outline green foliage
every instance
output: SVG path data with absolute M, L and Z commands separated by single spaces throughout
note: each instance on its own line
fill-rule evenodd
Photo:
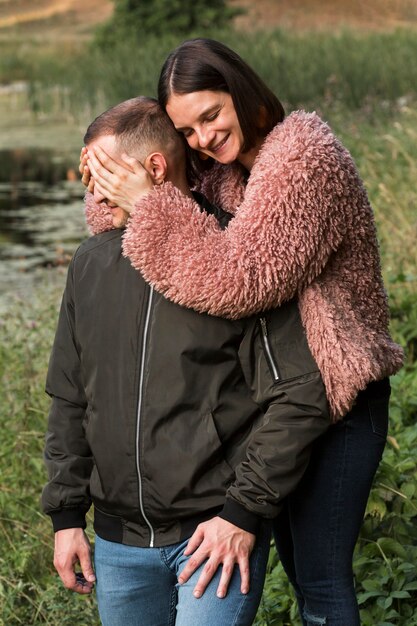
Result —
M 138 37 L 136 30 L 127 28 L 122 32 L 114 25 L 99 34 L 94 44 L 76 49 L 69 47 L 55 51 L 48 47 L 44 50 L 30 40 L 19 46 L 15 43 L 9 50 L 5 44 L 0 44 L 0 70 L 10 81 L 14 77 L 28 80 L 31 85 L 31 103 L 34 109 L 43 113 L 69 111 L 86 121 L 90 113 L 98 113 L 115 103 L 141 93 L 154 96 L 160 68 L 168 53 L 185 38 L 202 35 L 217 38 L 238 51 L 260 74 L 289 110 L 300 107 L 311 108 L 333 115 L 334 110 L 364 112 L 371 118 L 377 109 L 379 115 L 417 99 L 417 64 L 412 61 L 417 55 L 417 38 L 414 31 L 400 30 L 394 33 L 382 33 L 362 34 L 351 31 L 339 33 L 296 33 L 279 30 L 270 32 L 244 33 L 231 30 L 196 28 L 183 35 L 170 28 L 162 37 L 148 32 Z M 57 87 L 61 89 L 61 100 L 57 96 Z
M 141 42 L 150 35 L 160 37 L 166 34 L 173 33 L 188 37 L 190 32 L 205 31 L 209 29 L 223 27 L 235 16 L 242 12 L 240 9 L 230 7 L 225 0 L 115 0 L 115 11 L 109 23 L 98 29 L 97 40 L 101 46 L 105 47 L 110 42 L 115 43 L 119 38 L 128 36 L 132 41 Z
M 294 594 L 282 566 L 277 557 L 276 551 L 273 547 L 270 552 L 269 560 L 267 570 L 267 578 L 262 599 L 257 615 L 255 626 L 301 626 L 298 614 L 298 609 Z
M 417 292 L 417 247 L 415 243 L 417 235 L 417 189 L 414 183 L 417 177 L 417 110 L 415 106 L 404 106 L 395 112 L 379 108 L 371 113 L 367 111 L 337 112 L 328 112 L 328 117 L 337 133 L 352 152 L 365 183 L 375 212 L 384 263 L 383 264 L 384 275 L 392 301 L 394 322 L 399 315 L 404 315 L 410 308 L 410 303 L 404 298 L 404 294 Z M 408 323 L 408 332 L 412 332 L 414 318 Z M 414 358 L 416 353 L 414 346 Z
M 260 74 L 276 94 L 291 108 L 297 108 L 301 105 L 321 108 L 339 103 L 348 108 L 357 109 L 376 99 L 390 101 L 416 92 L 417 69 L 412 61 L 417 52 L 417 41 L 414 31 L 401 30 L 389 33 L 360 33 L 350 30 L 335 33 L 323 32 L 311 32 L 297 33 L 279 29 L 275 31 L 251 33 L 244 36 L 240 33 L 230 32 L 225 41 L 244 57 Z
M 10 312 L 0 318 L 0 424 L 2 435 L 0 443 L 0 624 L 26 626 L 30 624 L 93 626 L 99 623 L 92 599 L 69 595 L 57 582 L 52 565 L 53 534 L 49 520 L 41 514 L 39 503 L 41 487 L 46 479 L 42 453 L 49 401 L 44 393 L 45 369 L 57 319 L 57 305 L 60 297 L 45 284 L 39 297 L 32 302 L 30 310 L 23 301 L 17 301 Z
M 301 106 L 332 110 L 336 103 L 342 103 L 344 108 L 357 109 L 376 101 L 390 103 L 396 103 L 400 97 L 417 97 L 417 64 L 411 62 L 417 55 L 417 39 L 414 32 L 400 31 L 394 34 L 380 33 L 365 36 L 349 31 L 339 34 L 319 34 L 311 33 L 300 35 L 279 30 L 268 33 L 243 34 L 232 31 L 211 31 L 205 35 L 220 39 L 241 54 L 244 59 L 255 68 L 290 110 Z M 147 38 L 138 44 L 127 37 L 116 42 L 115 49 L 100 49 L 104 55 L 103 62 L 113 75 L 112 66 L 127 58 L 139 75 L 146 55 L 152 60 L 152 69 L 146 76 L 155 92 L 159 69 L 168 52 L 180 42 L 181 38 L 174 34 L 163 38 Z M 129 64 L 123 63 L 122 75 L 124 79 L 122 92 L 115 86 L 112 99 L 122 100 L 127 92 L 130 96 L 142 92 L 147 87 L 138 76 L 133 76 Z M 88 69 L 90 77 L 98 61 L 98 57 L 77 65 L 78 69 Z M 188 31 L 187 37 L 198 35 L 198 31 Z M 90 81 L 84 76 L 85 86 Z
M 394 326 L 394 334 L 405 346 L 408 358 L 406 366 L 391 380 L 393 391 L 390 415 L 390 432 L 387 445 L 367 507 L 367 512 L 355 553 L 354 567 L 363 626 L 385 625 L 406 626 L 417 625 L 417 577 L 415 564 L 417 560 L 417 471 L 415 456 L 417 441 L 417 363 L 409 349 L 417 336 L 417 325 L 410 334 L 407 328 L 410 321 L 410 315 L 416 319 L 417 295 L 404 292 L 401 302 L 404 307 L 403 320 L 397 320 Z M 401 306 L 398 300 L 395 306 Z

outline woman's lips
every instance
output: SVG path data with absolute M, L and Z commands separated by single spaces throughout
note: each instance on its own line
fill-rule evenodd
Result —
M 212 148 L 211 147 L 211 152 L 214 153 L 216 153 L 220 151 L 224 146 L 228 139 L 230 135 L 228 134 L 222 141 Z

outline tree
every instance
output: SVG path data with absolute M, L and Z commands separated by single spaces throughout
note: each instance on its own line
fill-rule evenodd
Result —
M 112 23 L 107 26 L 134 31 L 138 36 L 149 35 L 162 35 L 168 32 L 183 35 L 187 35 L 193 31 L 226 26 L 231 19 L 242 12 L 242 9 L 229 7 L 226 0 L 115 0 L 115 9 Z

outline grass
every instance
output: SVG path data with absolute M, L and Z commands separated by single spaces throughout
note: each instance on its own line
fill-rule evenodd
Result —
M 242 33 L 231 31 L 203 33 L 222 40 L 240 53 L 263 77 L 290 109 L 302 106 L 332 110 L 338 103 L 351 110 L 373 106 L 376 101 L 389 106 L 403 99 L 415 99 L 417 95 L 417 64 L 412 61 L 417 55 L 417 39 L 413 30 L 403 29 L 387 33 L 360 33 L 348 30 L 332 34 L 320 32 L 297 33 L 280 30 L 270 32 Z M 167 53 L 182 40 L 174 35 L 168 35 L 162 39 L 149 37 L 140 43 L 116 32 L 113 40 L 107 38 L 101 47 L 80 45 L 68 42 L 57 49 L 56 44 L 48 43 L 40 46 L 39 42 L 28 39 L 0 40 L 0 82 L 22 80 L 29 82 L 28 105 L 36 114 L 52 114 L 75 115 L 86 124 L 93 116 L 112 104 L 140 93 L 155 95 L 158 71 Z
M 367 186 L 379 229 L 384 274 L 391 301 L 393 334 L 407 350 L 407 365 L 393 380 L 391 435 L 369 504 L 366 518 L 354 561 L 363 626 L 412 626 L 416 624 L 417 500 L 417 477 L 415 460 L 417 395 L 417 254 L 416 250 L 417 108 L 415 104 L 417 85 L 417 65 L 410 62 L 417 54 L 415 35 L 405 31 L 389 34 L 360 35 L 355 33 L 290 35 L 279 31 L 271 34 L 240 36 L 228 33 L 222 37 L 260 71 L 274 90 L 283 96 L 289 109 L 301 106 L 318 109 L 352 152 Z M 93 626 L 99 623 L 93 601 L 65 592 L 52 568 L 52 534 L 49 522 L 39 512 L 39 495 L 46 476 L 41 456 L 49 401 L 43 392 L 47 362 L 57 317 L 59 290 L 44 285 L 35 301 L 12 303 L 0 321 L 0 470 L 0 625 L 35 624 Z M 10 79 L 31 80 L 30 103 L 34 116 L 48 120 L 59 114 L 65 101 L 64 115 L 83 123 L 112 103 L 139 93 L 155 93 L 156 69 L 177 40 L 173 37 L 158 42 L 150 40 L 145 49 L 122 42 L 111 53 L 94 49 L 80 53 L 65 47 L 59 57 L 14 42 L 16 58 L 5 59 L 0 42 L 0 71 Z M 258 626 L 297 625 L 294 599 L 281 568 L 272 552 L 263 603 L 258 616 Z M 51 91 L 58 85 L 63 97 L 61 104 L 51 101 Z
M 417 106 L 405 106 L 394 114 L 382 114 L 374 116 L 371 123 L 366 121 L 366 114 L 358 112 L 333 115 L 331 123 L 335 131 L 352 153 L 365 183 L 375 212 L 384 263 L 383 267 L 385 280 L 388 284 L 392 297 L 405 286 L 408 291 L 417 293 L 417 248 L 414 244 L 417 238 L 417 190 L 412 181 L 417 178 Z
M 59 299 L 58 291 L 50 289 L 46 284 L 40 289 L 42 293 L 29 310 L 25 302 L 16 302 L 12 308 L 12 312 L 3 319 L 0 326 L 1 343 L 0 356 L 0 418 L 2 430 L 0 449 L 0 472 L 2 479 L 0 490 L 0 540 L 2 548 L 0 559 L 0 623 L 7 625 L 47 624 L 53 626 L 58 624 L 77 625 L 98 623 L 93 603 L 87 599 L 69 596 L 58 584 L 53 572 L 52 557 L 53 539 L 49 523 L 40 512 L 39 501 L 41 485 L 46 481 L 42 455 L 48 400 L 43 390 L 49 348 L 53 337 Z

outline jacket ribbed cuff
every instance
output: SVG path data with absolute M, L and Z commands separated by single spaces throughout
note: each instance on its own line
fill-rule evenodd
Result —
M 57 511 L 48 513 L 51 518 L 54 532 L 61 530 L 72 528 L 86 528 L 85 510 L 76 508 L 68 508 Z
M 217 515 L 221 518 L 248 532 L 257 535 L 262 519 L 261 517 L 249 511 L 236 501 L 230 498 L 227 498 L 222 511 Z

